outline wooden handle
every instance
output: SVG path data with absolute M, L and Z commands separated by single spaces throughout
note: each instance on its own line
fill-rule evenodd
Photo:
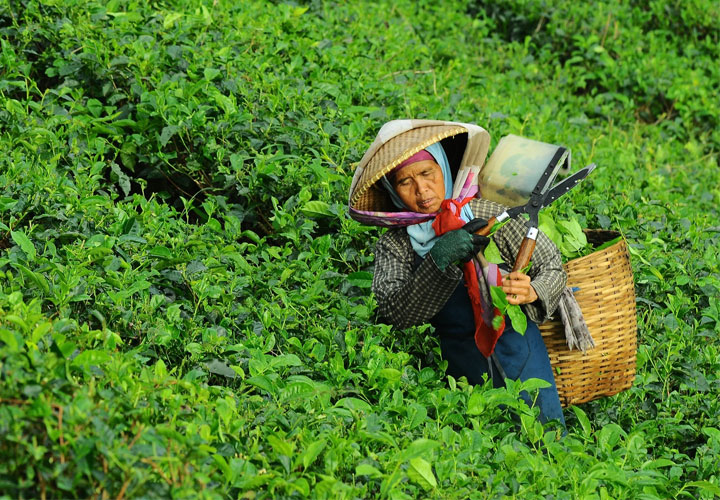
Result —
M 491 217 L 488 221 L 487 225 L 475 232 L 475 234 L 486 236 L 489 234 L 496 221 L 496 217 Z
M 517 257 L 514 265 L 512 271 L 519 271 L 526 267 L 530 261 L 532 255 L 536 244 L 536 240 L 526 236 L 523 240 L 519 249 Z

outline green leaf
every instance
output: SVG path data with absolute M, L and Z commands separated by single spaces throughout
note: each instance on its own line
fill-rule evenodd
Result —
M 496 315 L 495 317 L 494 315 L 492 322 L 492 326 L 494 330 L 498 330 L 502 325 L 504 317 L 501 315 Z
M 711 427 L 704 427 L 702 430 L 703 434 L 704 433 L 710 438 L 716 440 L 719 444 L 720 442 L 720 429 Z
M 301 209 L 301 212 L 305 215 L 309 217 L 336 217 L 330 210 L 330 205 L 325 202 L 317 200 L 313 201 L 309 201 L 304 204 Z
M 326 441 L 321 439 L 310 443 L 302 455 L 302 463 L 304 468 L 306 469 L 315 461 L 322 451 L 326 446 Z
M 121 169 L 116 163 L 111 163 L 111 170 L 117 177 L 117 181 L 125 196 L 129 194 L 131 189 L 130 178 Z
M 676 466 L 677 464 L 671 460 L 663 458 L 654 460 L 644 463 L 641 467 L 641 469 L 654 469 L 664 467 L 672 466 Z
M 237 377 L 237 373 L 230 367 L 224 362 L 217 359 L 214 359 L 206 363 L 207 370 L 211 373 L 233 379 Z
M 389 380 L 395 381 L 400 380 L 402 374 L 399 370 L 392 368 L 385 368 L 379 371 L 379 377 L 385 378 Z
M 103 107 L 101 102 L 96 99 L 92 98 L 87 100 L 87 107 L 91 114 L 97 119 L 102 113 Z
M 488 262 L 496 264 L 500 264 L 505 263 L 496 244 L 494 240 L 491 239 L 489 243 L 483 252 L 485 258 Z
M 562 236 L 558 230 L 556 226 L 555 222 L 550 216 L 545 214 L 541 212 L 539 215 L 539 222 L 538 229 L 544 233 L 549 238 L 559 247 L 562 240 Z
M 226 482 L 230 483 L 233 481 L 234 477 L 233 473 L 224 457 L 220 455 L 213 455 L 213 459 L 216 465 L 220 468 L 222 472 Z
M 172 252 L 167 247 L 163 246 L 155 246 L 149 251 L 149 255 L 156 257 L 159 257 L 169 259 L 173 258 Z
M 587 243 L 586 237 L 577 219 L 573 217 L 567 220 L 559 221 L 557 225 L 561 232 L 563 232 L 572 239 L 579 242 L 583 241 Z
M 67 341 L 65 336 L 61 334 L 54 334 L 53 337 L 54 343 L 53 345 L 62 356 L 67 359 L 75 352 L 76 348 L 76 344 L 71 341 Z
M 610 423 L 600 428 L 596 435 L 597 444 L 601 450 L 608 451 L 613 450 L 622 437 L 626 435 L 625 431 L 618 425 L 613 423 Z
M 82 352 L 73 359 L 72 366 L 79 366 L 87 369 L 91 365 L 99 366 L 110 360 L 110 355 L 106 351 L 96 350 L 87 350 Z
M 6 211 L 11 209 L 17 204 L 17 200 L 13 199 L 14 198 L 4 196 L 0 196 L 0 211 Z
M 276 368 L 281 367 L 296 367 L 303 366 L 302 362 L 298 356 L 294 354 L 282 354 L 284 355 L 275 356 L 270 363 L 272 367 Z
M 309 482 L 304 477 L 300 477 L 291 482 L 288 482 L 287 485 L 292 488 L 299 492 L 302 498 L 308 498 L 310 494 L 310 490 L 311 490 Z
M 427 410 L 424 406 L 417 403 L 412 403 L 408 408 L 407 414 L 408 420 L 408 425 L 410 429 L 420 426 L 424 422 L 427 417 Z
M 245 230 L 240 233 L 240 237 L 248 238 L 256 244 L 260 244 L 261 242 L 261 238 L 254 231 L 250 230 Z
M 37 325 L 34 329 L 31 335 L 31 341 L 37 344 L 38 341 L 52 329 L 52 323 L 48 322 L 44 322 Z
M 185 350 L 192 354 L 197 356 L 201 355 L 203 351 L 202 347 L 199 343 L 195 342 L 190 342 L 185 345 Z
M 373 279 L 373 274 L 369 272 L 363 271 L 359 271 L 351 273 L 347 276 L 347 280 L 351 285 L 356 286 L 362 288 L 371 288 Z
M 363 475 L 375 478 L 383 476 L 382 472 L 373 466 L 368 464 L 360 464 L 356 466 L 355 471 L 356 475 Z
M 661 272 L 654 266 L 650 265 L 651 266 L 647 266 L 647 267 L 652 274 L 656 277 L 657 277 L 659 281 L 664 282 L 665 280 Z
M 274 393 L 276 388 L 269 378 L 264 375 L 257 375 L 247 379 L 247 383 L 265 391 L 269 393 Z
M 484 410 L 486 406 L 486 400 L 485 395 L 478 390 L 474 390 L 474 392 L 470 396 L 467 403 L 467 413 L 470 415 L 480 415 Z
M 622 240 L 622 236 L 619 236 L 606 242 L 598 246 L 593 249 L 594 252 L 600 251 L 610 247 L 614 245 Z
M 343 398 L 336 402 L 335 407 L 343 407 L 353 411 L 361 411 L 367 413 L 371 413 L 372 409 L 371 405 L 364 401 L 360 399 L 351 397 L 346 397 L 348 398 Z
M 691 486 L 696 488 L 701 491 L 714 494 L 715 495 L 720 495 L 720 487 L 716 484 L 703 480 L 698 481 L 691 481 L 685 484 L 685 487 Z
M 41 273 L 36 273 L 32 271 L 28 268 L 19 263 L 15 262 L 11 264 L 14 268 L 18 270 L 25 276 L 30 280 L 34 282 L 45 294 L 49 293 L 49 283 Z
M 493 225 L 488 234 L 489 237 L 491 237 L 500 229 L 512 219 L 508 218 L 500 222 L 496 221 Z
M 30 239 L 26 236 L 24 232 L 20 230 L 16 231 L 11 231 L 11 237 L 13 240 L 21 249 L 26 255 L 30 261 L 34 261 L 36 257 L 36 251 L 34 246 Z
M 513 329 L 522 335 L 526 332 L 527 326 L 527 319 L 525 314 L 519 305 L 508 304 L 506 309 L 506 313 L 510 318 Z
M 160 140 L 160 144 L 164 147 L 177 132 L 180 129 L 174 125 L 168 125 L 163 128 L 161 132 L 159 140 Z
M 284 455 L 292 458 L 295 446 L 295 441 L 288 441 L 275 434 L 270 434 L 272 435 L 268 435 L 266 439 L 276 453 L 280 455 Z
M 410 460 L 410 462 L 407 473 L 409 478 L 427 490 L 437 487 L 437 481 L 432 470 L 431 464 L 422 458 L 417 457 Z
M 544 234 L 550 238 L 566 258 L 573 258 L 578 256 L 588 245 L 587 238 L 578 221 L 574 216 L 567 220 L 555 222 L 549 215 L 541 213 L 539 219 L 539 228 Z
M 436 448 L 440 446 L 439 442 L 434 440 L 423 438 L 421 438 L 414 441 L 405 449 L 398 453 L 396 458 L 398 462 L 404 462 L 413 458 L 419 457 L 427 454 Z
M 520 389 L 528 392 L 533 392 L 545 388 L 552 386 L 548 381 L 541 379 L 535 378 L 531 378 L 524 381 L 520 384 Z
M 506 293 L 504 291 L 501 286 L 491 286 L 490 289 L 493 305 L 500 310 L 501 314 L 504 314 L 507 308 L 508 304 Z
M 571 408 L 575 414 L 583 430 L 585 436 L 589 436 L 592 431 L 590 421 L 585 412 L 577 406 L 572 406 Z
M 8 322 L 12 323 L 24 332 L 28 332 L 30 328 L 28 324 L 24 319 L 19 316 L 15 314 L 6 314 L 3 319 Z
M 0 341 L 4 343 L 8 352 L 15 353 L 19 352 L 22 341 L 22 338 L 18 335 L 17 335 L 12 331 L 5 329 L 0 329 Z
M 208 67 L 209 68 L 204 68 L 203 75 L 204 75 L 204 79 L 208 81 L 211 81 L 220 76 L 221 72 L 217 69 Z
M 165 17 L 163 21 L 163 28 L 166 30 L 173 27 L 177 21 L 183 17 L 183 14 L 178 12 L 169 12 Z

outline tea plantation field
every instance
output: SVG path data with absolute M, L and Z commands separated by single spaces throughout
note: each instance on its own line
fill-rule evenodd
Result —
M 651 499 L 720 497 L 720 9 L 717 0 L 410 1 L 110 0 L 1 0 L 0 11 L 0 498 L 388 498 Z M 501 390 L 445 378 L 438 340 L 429 326 L 400 332 L 377 322 L 370 287 L 374 243 L 381 231 L 348 219 L 346 201 L 353 169 L 385 120 L 410 117 L 475 122 L 490 131 L 493 147 L 508 132 L 572 148 L 574 170 L 593 161 L 599 166 L 587 181 L 547 211 L 557 220 L 575 218 L 585 227 L 621 230 L 630 247 L 636 287 L 638 328 L 637 378 L 631 390 L 566 410 L 568 435 L 536 423 L 533 411 L 517 400 L 520 383 Z

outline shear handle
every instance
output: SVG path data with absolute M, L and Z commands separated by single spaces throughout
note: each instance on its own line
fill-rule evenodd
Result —
M 500 215 L 491 217 L 488 221 L 488 224 L 482 228 L 476 231 L 475 234 L 484 236 L 488 236 L 490 232 L 496 223 L 505 221 L 506 219 L 515 217 L 520 213 L 522 213 L 522 207 L 518 207 L 506 210 L 502 213 Z
M 488 220 L 488 224 L 475 232 L 475 234 L 481 235 L 484 236 L 488 236 L 497 219 L 497 218 L 493 216 Z
M 520 271 L 526 267 L 529 263 L 535 247 L 538 233 L 538 229 L 535 227 L 531 227 L 522 242 L 518 251 L 515 263 L 512 269 L 513 272 Z

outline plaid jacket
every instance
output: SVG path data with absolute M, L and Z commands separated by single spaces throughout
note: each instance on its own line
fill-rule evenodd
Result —
M 399 328 L 403 328 L 428 322 L 432 317 L 442 309 L 462 278 L 462 272 L 459 266 L 448 266 L 443 272 L 439 269 L 430 255 L 413 271 L 414 252 L 406 228 L 392 228 L 382 235 L 377 242 L 375 253 L 375 269 L 372 288 L 377 300 L 380 318 Z M 528 273 L 538 297 L 536 302 L 522 306 L 529 319 L 539 324 L 550 318 L 557 307 L 562 292 L 566 285 L 567 277 L 562 265 L 561 255 L 554 243 L 540 231 L 532 258 L 532 265 Z M 511 220 L 492 236 L 502 257 L 511 268 L 527 229 L 522 221 Z M 469 202 L 474 216 L 489 219 L 502 213 L 504 207 L 491 201 L 477 198 Z

